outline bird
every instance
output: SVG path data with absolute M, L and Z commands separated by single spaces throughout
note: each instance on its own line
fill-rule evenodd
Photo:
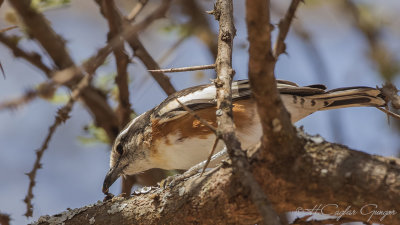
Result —
M 185 89 L 172 94 L 157 106 L 133 119 L 119 134 L 115 140 L 110 155 L 110 168 L 104 180 L 103 187 L 103 192 L 108 193 L 109 187 L 121 176 L 137 174 L 153 168 L 159 168 L 169 170 L 175 169 L 186 170 L 207 158 L 216 138 L 212 130 L 186 110 L 188 108 L 204 121 L 216 127 L 216 112 L 217 108 L 216 95 L 216 88 L 214 84 L 206 84 Z M 277 80 L 277 88 L 283 103 L 290 115 L 292 124 L 311 114 L 318 111 L 350 107 L 360 107 L 364 106 L 379 107 L 386 106 L 385 97 L 378 88 L 359 86 L 339 88 L 327 91 L 325 86 L 320 84 L 301 86 L 289 81 Z M 256 144 L 262 135 L 262 130 L 255 102 L 252 96 L 249 80 L 239 80 L 232 82 L 232 107 L 234 123 L 237 135 L 244 149 Z M 221 142 L 217 145 L 215 152 L 221 151 L 224 146 Z M 182 103 L 187 107 L 182 107 Z

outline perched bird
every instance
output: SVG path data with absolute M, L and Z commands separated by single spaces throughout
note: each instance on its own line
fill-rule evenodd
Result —
M 110 162 L 110 169 L 105 178 L 102 192 L 107 193 L 109 188 L 120 175 L 133 175 L 152 168 L 159 168 L 168 170 L 175 169 L 188 169 L 192 166 L 206 159 L 216 137 L 210 129 L 186 111 L 180 104 L 180 102 L 192 110 L 200 117 L 216 127 L 216 89 L 213 83 L 188 88 L 172 94 L 159 105 L 132 120 L 121 132 L 116 139 L 111 151 Z M 284 105 L 290 114 L 293 123 L 317 111 L 341 108 L 366 106 L 381 107 L 387 105 L 380 90 L 368 87 L 348 87 L 325 91 L 326 87 L 322 85 L 313 85 L 301 87 L 294 83 L 287 81 L 277 80 L 277 86 Z M 255 103 L 251 96 L 250 85 L 248 80 L 232 82 L 233 117 L 238 137 L 244 149 L 257 143 L 260 139 L 262 132 Z M 216 153 L 224 147 L 222 142 L 216 148 Z

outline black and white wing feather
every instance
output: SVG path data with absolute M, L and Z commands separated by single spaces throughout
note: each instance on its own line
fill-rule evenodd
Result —
M 377 88 L 363 87 L 353 87 L 336 89 L 327 91 L 324 85 L 319 84 L 301 87 L 291 81 L 277 80 L 277 87 L 280 93 L 286 107 L 291 114 L 295 113 L 299 113 L 299 119 L 316 111 L 355 106 L 375 106 L 379 107 L 385 105 L 385 101 L 381 97 L 381 93 Z M 176 99 L 194 111 L 202 109 L 216 106 L 216 89 L 214 84 L 202 85 L 189 88 L 179 91 L 171 95 L 158 106 L 154 109 L 153 114 L 154 118 L 157 118 L 164 122 L 176 119 L 187 114 L 186 110 L 182 107 Z M 240 80 L 232 82 L 232 100 L 234 101 L 251 98 L 251 92 L 250 85 L 248 80 Z

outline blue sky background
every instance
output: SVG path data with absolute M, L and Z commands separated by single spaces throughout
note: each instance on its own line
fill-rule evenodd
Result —
M 76 104 L 68 121 L 59 127 L 42 159 L 43 169 L 39 170 L 36 178 L 37 184 L 34 189 L 34 218 L 27 220 L 23 216 L 26 207 L 23 202 L 28 186 L 28 177 L 23 174 L 31 170 L 35 157 L 35 149 L 40 148 L 60 104 L 53 104 L 41 99 L 37 99 L 23 107 L 13 111 L 0 111 L 0 212 L 11 214 L 13 224 L 25 224 L 37 219 L 40 215 L 53 214 L 69 208 L 77 208 L 103 199 L 101 186 L 109 164 L 109 146 L 102 144 L 85 145 L 78 141 L 78 136 L 84 135 L 83 127 L 91 122 L 91 117 L 82 104 Z M 333 1 L 312 1 L 300 7 L 296 17 L 312 34 L 329 74 L 323 77 L 317 75 L 303 42 L 290 31 L 287 41 L 288 55 L 281 56 L 276 69 L 276 78 L 293 81 L 301 85 L 324 83 L 330 89 L 346 86 L 358 85 L 373 86 L 380 85 L 384 82 L 367 57 L 368 46 L 362 35 L 355 30 L 350 21 L 340 10 Z M 399 131 L 394 124 L 388 125 L 386 116 L 375 108 L 350 108 L 316 113 L 297 123 L 296 126 L 304 126 L 305 131 L 311 134 L 319 134 L 329 141 L 337 142 L 368 153 L 389 156 L 397 156 L 400 149 Z M 80 1 L 74 0 L 70 6 L 49 11 L 45 13 L 55 30 L 67 40 L 69 50 L 76 63 L 83 62 L 106 42 L 107 24 L 92 1 Z M 11 52 L 0 43 L 0 60 L 6 73 L 6 79 L 0 79 L 0 102 L 19 96 L 26 90 L 46 80 L 44 75 L 23 60 L 14 58 Z M 136 59 L 134 64 L 129 67 L 130 79 L 131 102 L 136 112 L 141 113 L 159 104 L 166 96 L 151 77 L 146 72 L 142 64 Z M 205 46 L 196 37 L 190 37 L 162 64 L 163 68 L 208 64 L 214 63 L 211 55 Z M 236 71 L 236 79 L 246 79 L 248 58 L 247 49 L 247 43 L 245 21 L 244 1 L 238 0 L 235 3 L 235 23 L 237 30 L 233 60 L 233 66 Z M 400 50 L 399 36 L 400 18 L 395 18 L 400 10 L 400 2 L 393 0 L 380 1 L 372 7 L 374 14 L 390 19 L 383 36 L 385 42 L 398 59 Z M 167 33 L 162 31 L 162 27 L 171 23 L 166 19 L 156 22 L 140 36 L 143 43 L 156 60 L 177 40 L 178 36 L 175 32 Z M 214 74 L 213 70 L 207 70 L 201 78 L 194 72 L 171 74 L 172 82 L 177 89 L 181 89 L 198 84 L 208 83 Z M 107 65 L 98 70 L 99 77 L 115 71 L 112 56 Z M 26 49 L 42 51 L 40 47 L 31 42 L 23 41 L 23 45 Z M 124 8 L 129 9 L 134 5 L 128 1 L 116 1 Z M 213 1 L 203 1 L 204 10 L 212 9 Z M 110 191 L 118 194 L 121 185 L 117 181 Z M 10 9 L 4 4 L 0 9 L 0 18 Z M 209 15 L 214 30 L 218 31 L 218 24 Z M 9 26 L 5 21 L 0 19 L 0 28 Z M 400 79 L 398 75 L 393 84 L 400 86 Z M 281 5 L 276 6 L 285 10 L 287 1 Z M 372 5 L 374 1 L 356 1 Z M 150 0 L 149 8 L 158 3 Z M 6 34 L 19 33 L 17 29 Z M 61 89 L 60 92 L 68 93 L 67 89 Z

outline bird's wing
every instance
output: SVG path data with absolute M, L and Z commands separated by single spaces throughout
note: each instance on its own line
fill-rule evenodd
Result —
M 171 95 L 158 106 L 154 110 L 154 117 L 164 121 L 168 121 L 176 119 L 188 113 L 180 104 L 179 101 L 193 111 L 210 107 L 216 107 L 216 89 L 214 84 L 209 84 L 207 85 L 202 85 L 188 88 L 177 92 Z M 324 93 L 325 86 L 321 85 L 314 85 L 301 87 L 294 83 L 289 81 L 277 80 L 277 85 L 278 89 L 281 94 L 292 94 L 300 96 L 306 96 Z M 233 101 L 251 98 L 251 92 L 249 80 L 239 80 L 232 83 L 232 97 Z

